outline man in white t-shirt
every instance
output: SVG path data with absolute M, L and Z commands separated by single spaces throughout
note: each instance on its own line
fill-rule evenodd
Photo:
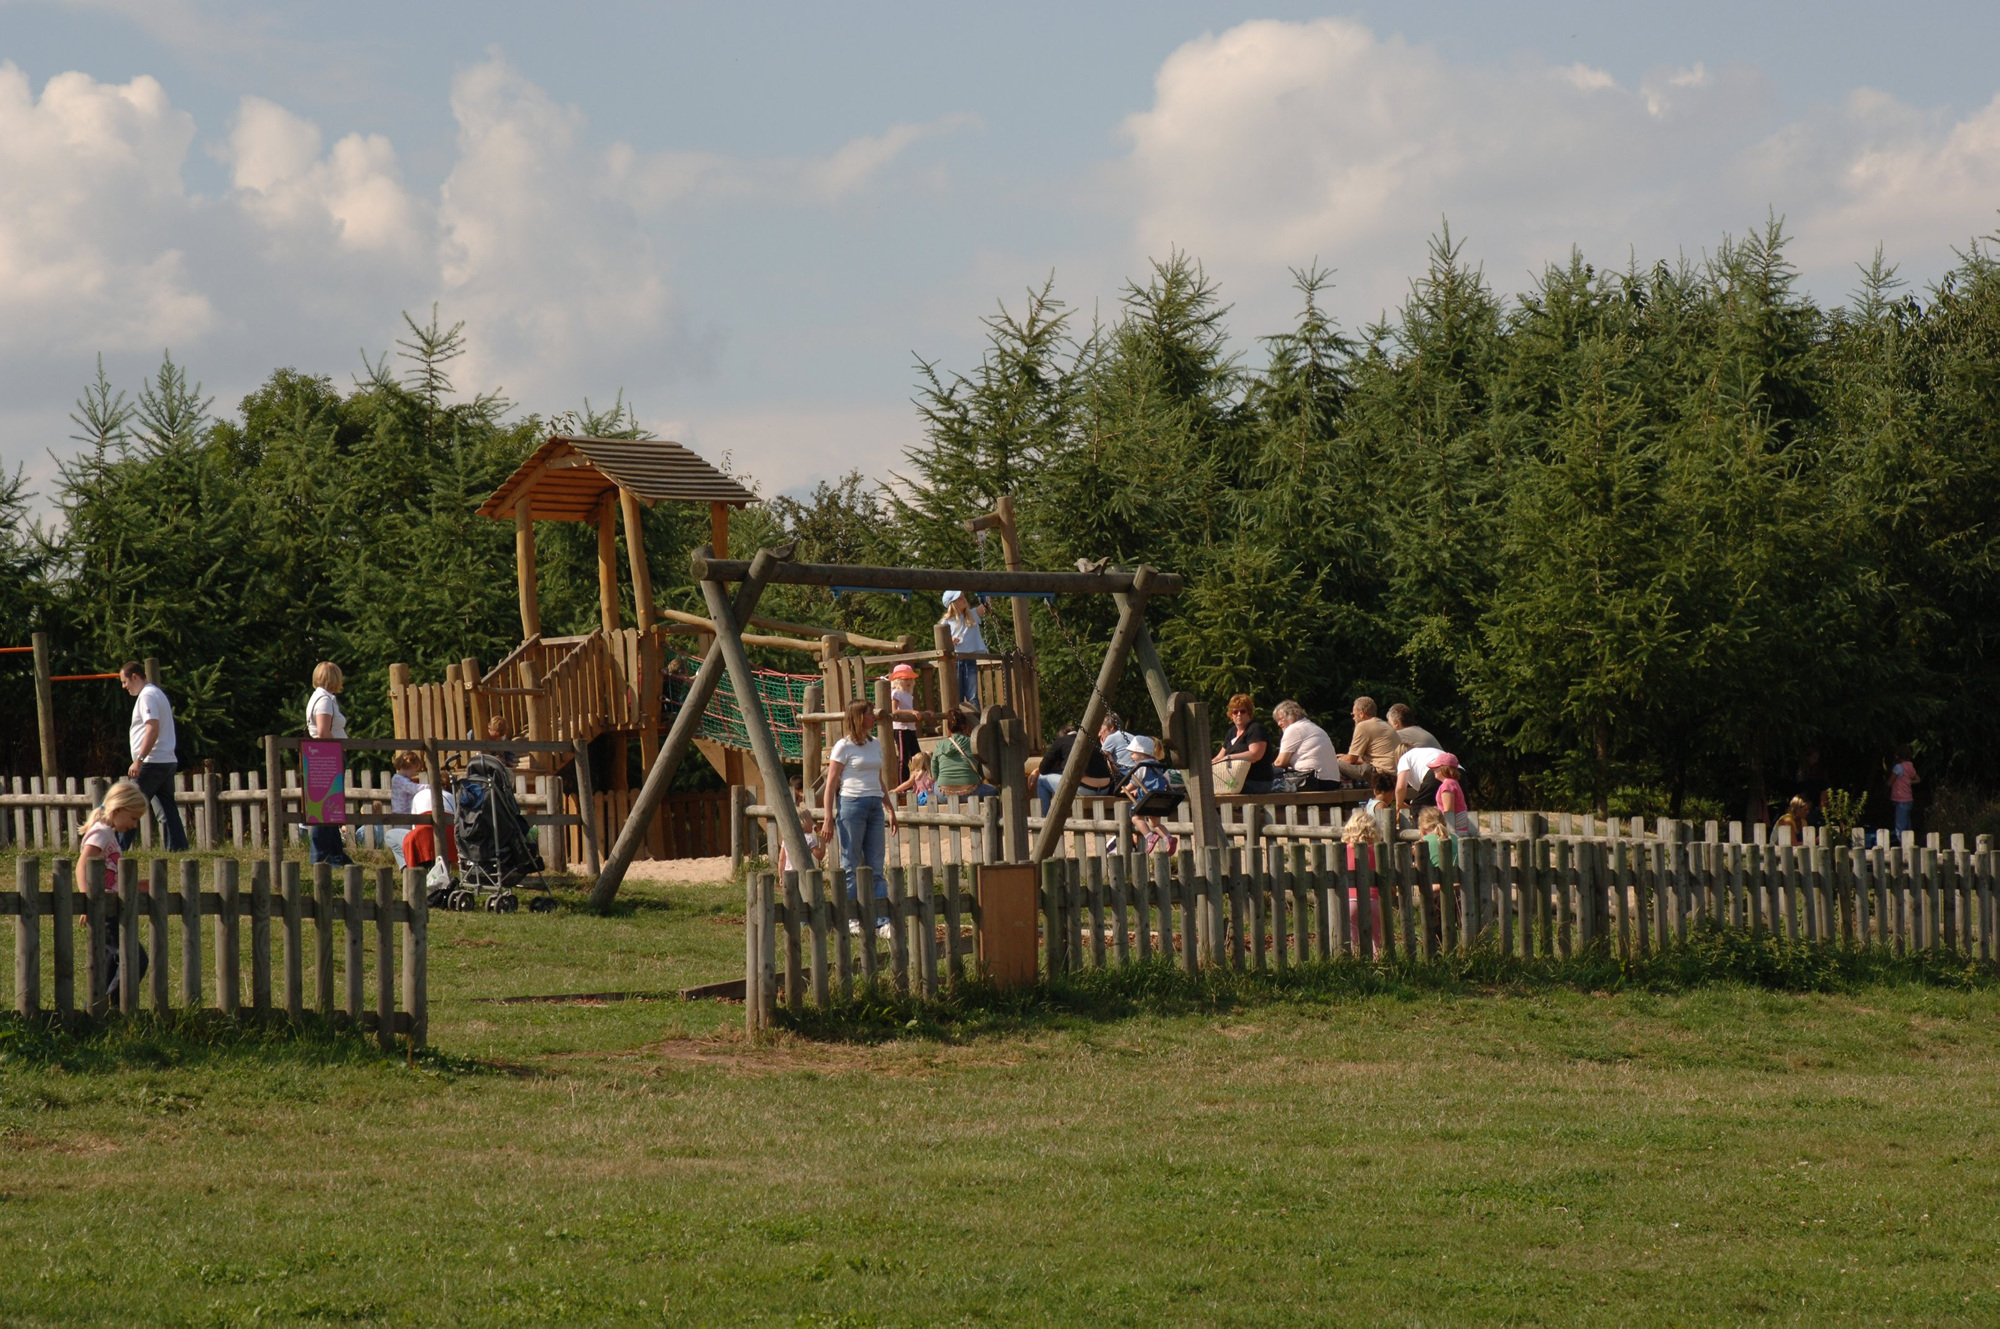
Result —
M 1273 708 L 1272 717 L 1282 730 L 1281 744 L 1273 766 L 1300 771 L 1308 777 L 1300 792 L 1322 792 L 1339 788 L 1337 765 L 1339 754 L 1330 737 L 1322 727 L 1311 721 L 1299 702 L 1287 699 Z
M 1395 799 L 1398 807 L 1410 807 L 1430 774 L 1431 760 L 1441 754 L 1441 749 L 1431 746 L 1409 748 L 1398 758 Z
M 121 666 L 120 683 L 136 699 L 129 730 L 131 764 L 127 772 L 148 800 L 162 833 L 163 847 L 170 852 L 184 852 L 189 848 L 172 787 L 177 769 L 177 739 L 171 704 L 161 688 L 146 681 L 144 666 L 130 660 Z M 120 835 L 121 846 L 129 848 L 136 835 L 136 829 Z

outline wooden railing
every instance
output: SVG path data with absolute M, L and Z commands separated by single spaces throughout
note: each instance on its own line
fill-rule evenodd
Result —
M 0 893 L 0 914 L 14 918 L 15 958 L 12 1008 L 28 1019 L 52 1018 L 64 1025 L 113 1013 L 211 1009 L 264 1022 L 280 1015 L 298 1024 L 309 1011 L 330 1022 L 372 1031 L 385 1049 L 400 1032 L 417 1048 L 427 1041 L 427 898 L 420 872 L 408 871 L 399 885 L 392 869 L 377 869 L 371 883 L 361 866 L 346 868 L 337 894 L 331 868 L 319 864 L 302 883 L 299 863 L 285 863 L 279 891 L 272 891 L 268 863 L 218 859 L 206 865 L 193 860 L 123 858 L 118 881 L 106 883 L 103 859 L 89 859 L 80 891 L 71 859 L 53 859 L 44 887 L 43 859 L 28 854 L 17 861 L 17 889 Z M 203 939 L 203 919 L 212 921 L 212 952 Z M 142 947 L 146 951 L 145 977 L 137 980 Z M 249 972 L 247 1008 L 242 970 L 247 957 Z M 115 955 L 117 982 L 109 981 Z
M 176 774 L 173 794 L 193 849 L 262 853 L 271 841 L 270 797 L 263 771 L 195 771 Z M 64 780 L 62 789 L 47 790 L 41 777 L 12 777 L 10 792 L 0 793 L 0 846 L 26 851 L 75 852 L 82 823 L 112 781 L 109 777 Z M 564 870 L 568 837 L 550 835 L 547 828 L 566 811 L 561 779 L 552 775 L 515 773 L 516 800 L 531 824 L 543 827 L 544 855 L 552 870 Z M 346 801 L 351 811 L 363 816 L 389 813 L 391 805 L 390 775 L 386 772 L 350 768 L 346 776 Z M 281 815 L 276 833 L 288 848 L 305 842 L 296 815 L 300 807 L 297 771 L 286 769 L 280 794 Z M 151 850 L 164 842 L 150 807 L 137 828 L 136 849 Z M 361 847 L 381 847 L 383 840 L 375 828 L 356 826 L 349 832 Z
M 1700 839 L 1687 823 L 1591 823 L 1603 835 L 1550 834 L 1544 814 L 1484 814 L 1479 837 L 1349 846 L 1337 822 L 1265 817 L 1254 805 L 1230 824 L 1229 846 L 1148 855 L 1116 840 L 1126 821 L 1100 806 L 1072 817 L 1066 852 L 1041 864 L 1038 938 L 1044 976 L 1166 957 L 1194 971 L 1203 965 L 1261 969 L 1346 956 L 1389 959 L 1485 946 L 1511 956 L 1569 956 L 1592 946 L 1624 958 L 1656 953 L 1706 926 L 1835 946 L 1936 952 L 1987 965 L 2000 958 L 1995 887 L 2000 868 L 1989 837 L 1926 837 L 1856 830 L 1845 842 L 1792 844 L 1788 835 L 1726 838 L 1712 823 Z M 763 1001 L 765 1024 L 780 999 L 793 1007 L 852 996 L 855 984 L 887 979 L 899 993 L 929 994 L 961 978 L 983 922 L 973 880 L 998 838 L 998 799 L 900 810 L 901 835 L 890 838 L 885 898 L 876 899 L 874 873 L 861 870 L 858 900 L 847 897 L 836 847 L 820 870 L 753 873 L 747 882 L 753 1001 Z M 769 809 L 752 806 L 750 820 L 768 823 Z

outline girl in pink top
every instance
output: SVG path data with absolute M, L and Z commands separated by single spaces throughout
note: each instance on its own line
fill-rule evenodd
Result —
M 146 812 L 147 799 L 135 781 L 126 779 L 114 783 L 107 792 L 103 804 L 90 813 L 84 825 L 80 841 L 79 874 L 87 882 L 87 864 L 95 859 L 104 861 L 106 884 L 115 888 L 123 852 L 118 837 L 135 829 Z
M 1469 836 L 1477 833 L 1476 823 L 1471 814 L 1468 800 L 1459 778 L 1461 774 L 1455 754 L 1442 753 L 1431 760 L 1430 769 L 1439 778 L 1435 805 L 1442 818 L 1446 830 L 1456 836 Z

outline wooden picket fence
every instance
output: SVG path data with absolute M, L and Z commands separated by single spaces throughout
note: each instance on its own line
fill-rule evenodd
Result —
M 427 1041 L 427 903 L 421 872 L 405 872 L 399 899 L 395 871 L 377 868 L 371 886 L 362 866 L 345 867 L 338 892 L 330 865 L 314 865 L 307 890 L 297 863 L 285 863 L 280 890 L 271 890 L 269 862 L 151 858 L 124 857 L 117 883 L 106 883 L 102 860 L 90 860 L 82 890 L 77 889 L 75 864 L 66 857 L 52 861 L 45 888 L 40 856 L 18 858 L 16 890 L 0 893 L 0 915 L 13 917 L 15 937 L 13 1009 L 28 1019 L 52 1018 L 64 1025 L 117 1013 L 211 1010 L 264 1022 L 281 1015 L 297 1024 L 310 1011 L 329 1022 L 372 1031 L 385 1049 L 402 1033 L 418 1048 Z M 141 946 L 148 952 L 147 974 L 130 982 Z M 115 993 L 108 979 L 114 950 L 118 977 Z M 210 941 L 203 943 L 203 919 L 211 920 Z M 242 980 L 246 961 L 249 972 L 247 1005 Z
M 1989 964 L 1996 960 L 1995 857 L 1990 840 L 1861 832 L 1837 844 L 1814 832 L 1801 844 L 1711 824 L 1567 819 L 1532 813 L 1482 813 L 1480 835 L 1438 842 L 1404 840 L 1349 847 L 1338 817 L 1304 809 L 1256 807 L 1225 817 L 1226 847 L 1163 853 L 1115 852 L 1130 822 L 1099 804 L 1072 819 L 1064 853 L 1040 864 L 1038 947 L 1044 976 L 1164 958 L 1185 966 L 1263 969 L 1344 957 L 1390 961 L 1486 946 L 1512 956 L 1568 957 L 1596 945 L 1624 958 L 1656 953 L 1706 925 L 1842 946 L 1947 953 Z M 850 898 L 833 854 L 824 870 L 752 873 L 746 883 L 748 991 L 768 1008 L 750 1023 L 766 1023 L 780 1000 L 794 1009 L 851 998 L 856 985 L 886 980 L 898 993 L 928 996 L 965 979 L 984 924 L 976 874 L 997 841 L 997 799 L 966 805 L 948 799 L 939 809 L 899 808 L 904 833 L 891 841 L 885 898 L 875 898 L 873 873 L 861 870 L 859 899 Z

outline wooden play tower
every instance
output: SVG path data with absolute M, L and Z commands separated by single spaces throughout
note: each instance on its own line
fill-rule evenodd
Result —
M 664 722 L 671 720 L 715 634 L 710 618 L 657 605 L 644 544 L 642 509 L 664 501 L 708 505 L 712 549 L 727 557 L 730 511 L 758 501 L 753 493 L 688 449 L 671 441 L 555 436 L 544 442 L 479 508 L 480 515 L 514 525 L 522 643 L 490 669 L 471 656 L 445 667 L 441 682 L 414 682 L 405 663 L 390 666 L 389 685 L 394 736 L 406 740 L 484 738 L 496 717 L 513 737 L 574 745 L 610 738 L 598 761 L 608 781 L 564 777 L 577 804 L 609 802 L 593 812 L 605 837 L 615 831 L 630 804 L 626 743 L 636 738 L 645 769 L 655 763 Z M 912 638 L 886 639 L 755 615 L 743 623 L 769 632 L 741 636 L 746 646 L 810 656 L 799 673 L 760 668 L 765 710 L 803 714 L 808 686 L 815 705 L 837 705 L 852 697 L 874 695 L 873 678 L 901 661 L 920 666 L 919 707 L 936 712 L 957 700 L 950 637 L 940 628 L 932 650 L 914 650 Z M 549 636 L 542 631 L 536 564 L 536 522 L 592 523 L 596 531 L 600 621 L 589 633 Z M 1030 735 L 1039 743 L 1040 703 L 1025 599 L 1017 602 L 1015 649 L 976 657 L 982 696 L 1005 699 L 1029 720 Z M 761 799 L 762 778 L 730 696 L 705 709 L 693 744 L 730 786 L 745 786 Z M 1010 504 L 1004 498 L 995 512 L 966 525 L 976 531 L 999 530 L 1010 568 L 1020 566 Z M 637 624 L 622 623 L 617 537 L 622 525 Z M 662 823 L 647 834 L 646 850 L 656 856 L 692 851 Z M 575 762 L 569 753 L 544 753 L 530 759 L 537 773 L 563 775 Z M 783 735 L 788 761 L 806 757 L 804 726 L 794 721 Z

